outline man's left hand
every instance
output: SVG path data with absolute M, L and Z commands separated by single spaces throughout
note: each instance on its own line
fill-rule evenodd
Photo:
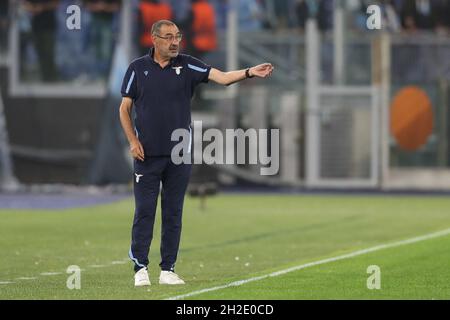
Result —
M 250 76 L 254 76 L 258 77 L 263 78 L 269 77 L 272 73 L 274 69 L 273 65 L 269 63 L 264 63 L 250 68 L 249 72 Z

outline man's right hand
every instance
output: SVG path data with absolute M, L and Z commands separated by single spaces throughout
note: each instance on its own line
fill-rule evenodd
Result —
M 130 143 L 130 152 L 133 158 L 142 161 L 144 161 L 144 156 L 145 158 L 143 146 L 142 145 L 138 139 L 136 139 Z

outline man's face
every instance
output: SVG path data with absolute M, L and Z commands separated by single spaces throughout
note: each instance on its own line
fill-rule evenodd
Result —
M 173 58 L 177 56 L 179 52 L 180 39 L 177 39 L 177 36 L 181 35 L 179 29 L 174 25 L 162 25 L 159 32 L 152 35 L 152 38 L 155 48 L 163 58 Z

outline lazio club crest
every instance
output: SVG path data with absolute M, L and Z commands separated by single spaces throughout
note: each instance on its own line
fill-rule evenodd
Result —
M 179 75 L 180 75 L 181 71 L 181 69 L 184 67 L 180 66 L 177 66 L 179 67 L 173 67 L 171 68 L 175 69 L 176 74 Z

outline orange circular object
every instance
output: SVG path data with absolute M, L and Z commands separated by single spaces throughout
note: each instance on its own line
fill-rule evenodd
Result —
M 394 137 L 400 148 L 407 151 L 415 151 L 425 145 L 433 130 L 433 113 L 431 101 L 425 91 L 418 87 L 413 86 L 409 86 L 400 90 L 394 98 L 391 105 L 390 112 L 390 127 L 391 133 Z

